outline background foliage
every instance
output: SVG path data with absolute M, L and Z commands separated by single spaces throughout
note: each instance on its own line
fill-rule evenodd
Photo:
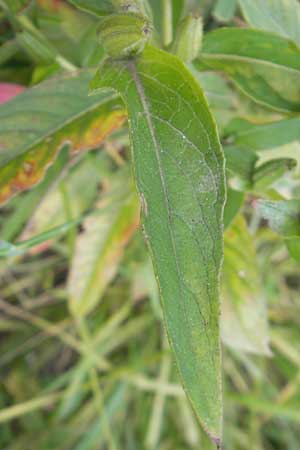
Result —
M 88 97 L 88 81 L 104 52 L 97 39 L 97 17 L 74 8 L 70 2 L 58 0 L 15 1 L 1 0 L 0 80 L 24 86 L 25 92 L 0 108 L 0 140 L 10 152 L 0 153 L 0 200 L 12 199 L 1 208 L 0 285 L 1 378 L 0 397 L 0 447 L 8 450 L 171 449 L 212 449 L 213 445 L 199 428 L 182 391 L 163 330 L 157 289 L 143 239 L 138 228 L 139 206 L 133 189 L 129 165 L 130 158 L 124 107 L 116 96 Z M 222 288 L 222 329 L 224 374 L 225 448 L 237 450 L 299 449 L 300 432 L 299 270 L 300 250 L 299 205 L 300 183 L 299 110 L 300 60 L 299 56 L 300 4 L 297 0 L 231 0 L 173 1 L 171 20 L 165 22 L 167 2 L 151 0 L 157 42 L 163 41 L 171 51 L 179 51 L 176 39 L 182 26 L 180 19 L 189 11 L 200 11 L 206 32 L 201 53 L 190 67 L 203 87 L 217 123 L 226 158 L 228 197 L 225 213 L 225 252 Z M 19 86 L 1 84 L 1 101 L 22 90 Z M 39 185 L 16 196 L 17 192 L 32 186 L 43 178 Z M 45 176 L 45 168 L 54 161 Z

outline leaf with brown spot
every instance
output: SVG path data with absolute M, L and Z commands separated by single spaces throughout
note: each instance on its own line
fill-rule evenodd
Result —
M 16 193 L 29 188 L 39 182 L 43 177 L 48 167 L 52 164 L 63 145 L 70 142 L 72 153 L 97 148 L 110 133 L 121 126 L 126 116 L 123 106 L 117 96 L 107 93 L 92 97 L 88 97 L 88 85 L 90 78 L 90 72 L 84 71 L 77 74 L 50 80 L 26 91 L 0 107 L 0 205 L 4 203 Z

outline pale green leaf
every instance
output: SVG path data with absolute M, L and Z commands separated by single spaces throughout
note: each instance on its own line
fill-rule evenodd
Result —
M 202 91 L 197 82 L 177 57 L 147 46 L 143 55 L 134 60 L 107 62 L 98 72 L 91 85 L 92 90 L 111 88 L 121 93 L 128 107 L 134 169 L 142 206 L 144 233 L 151 253 L 160 290 L 167 330 L 184 386 L 199 420 L 212 438 L 217 442 L 221 440 L 222 422 L 221 370 L 219 335 L 219 276 L 222 257 L 222 221 L 224 201 L 224 161 L 215 126 Z
M 242 119 L 235 119 L 225 128 L 224 135 L 225 139 L 231 143 L 240 147 L 249 148 L 255 151 L 267 150 L 287 144 L 300 139 L 300 118 L 296 116 L 291 118 L 265 123 L 255 123 Z
M 259 213 L 265 220 L 267 220 L 269 225 L 272 230 L 281 235 L 288 238 L 296 237 L 300 237 L 300 199 L 294 199 L 292 200 L 273 201 L 269 200 L 258 200 L 256 206 Z
M 217 20 L 224 22 L 230 21 L 234 16 L 237 6 L 237 1 L 239 0 L 217 0 L 216 4 L 214 8 L 213 13 Z
M 295 43 L 300 44 L 300 3 L 296 0 L 239 0 L 240 5 L 244 16 L 247 21 L 252 27 L 268 31 L 274 32 L 284 37 L 292 39 Z
M 269 346 L 268 325 L 266 307 L 261 284 L 253 240 L 247 229 L 244 218 L 240 215 L 234 222 L 225 234 L 224 249 L 224 266 L 222 280 L 222 292 L 223 296 L 222 309 L 222 336 L 224 343 L 231 347 L 244 351 L 259 354 L 270 354 Z
M 202 51 L 195 63 L 198 70 L 211 70 L 224 71 L 237 85 L 242 91 L 256 101 L 260 103 L 278 110 L 300 112 L 300 49 L 293 42 L 279 36 L 270 33 L 257 30 L 233 28 L 224 28 L 208 33 L 204 38 Z
M 137 229 L 139 222 L 139 204 L 137 196 L 128 180 L 128 173 L 124 174 L 118 173 L 117 178 L 111 185 L 109 192 L 101 200 L 95 214 L 87 218 L 83 225 L 84 230 L 78 237 L 68 280 L 68 290 L 70 298 L 70 308 L 75 316 L 83 316 L 89 313 L 101 299 L 106 287 L 115 275 L 125 247 L 132 235 Z
M 98 185 L 101 180 L 107 163 L 101 154 L 97 155 L 91 155 L 90 158 L 85 158 L 81 163 L 76 166 L 62 179 L 64 190 L 64 194 L 67 198 L 71 218 L 76 219 L 80 218 L 88 208 L 92 205 L 96 198 L 97 189 Z M 22 238 L 27 240 L 32 238 L 36 235 L 49 231 L 54 227 L 59 226 L 65 222 L 68 218 L 66 212 L 65 200 L 61 189 L 61 185 L 59 184 L 40 199 L 22 234 Z M 97 160 L 101 167 L 101 171 L 97 164 Z
M 296 238 L 288 239 L 287 238 L 285 242 L 289 253 L 292 258 L 298 262 L 300 262 L 300 238 L 298 237 Z

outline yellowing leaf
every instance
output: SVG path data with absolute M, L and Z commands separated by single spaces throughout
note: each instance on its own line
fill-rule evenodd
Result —
M 222 338 L 225 344 L 231 347 L 248 352 L 270 355 L 269 345 L 268 324 L 265 301 L 262 290 L 253 242 L 252 238 L 247 229 L 245 221 L 240 214 L 225 234 L 224 251 L 224 262 L 222 282 L 222 292 L 223 296 L 222 309 Z
M 118 173 L 118 179 L 113 182 L 109 191 L 101 201 L 95 215 L 87 218 L 83 223 L 84 231 L 78 237 L 68 281 L 68 289 L 70 297 L 70 308 L 74 315 L 82 316 L 90 312 L 101 298 L 108 284 L 116 274 L 124 248 L 139 225 L 139 205 L 137 196 L 128 180 L 128 174 L 122 176 Z
M 9 102 L 0 106 L 0 205 L 7 201 L 11 196 L 36 184 L 42 179 L 47 169 L 53 162 L 61 148 L 68 142 L 73 152 L 97 148 L 106 136 L 115 129 L 121 126 L 126 116 L 118 100 L 111 95 L 102 95 L 92 98 L 88 97 L 88 84 L 91 76 L 87 71 L 62 78 L 52 79 L 24 92 Z

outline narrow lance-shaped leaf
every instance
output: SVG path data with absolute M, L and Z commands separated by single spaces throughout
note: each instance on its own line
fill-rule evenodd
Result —
M 258 30 L 231 28 L 223 28 L 209 33 L 204 37 L 202 51 L 195 63 L 197 68 L 201 70 L 217 70 L 224 71 L 238 86 L 242 91 L 256 101 L 272 108 L 284 111 L 300 112 L 300 49 L 291 41 L 276 35 Z
M 52 163 L 60 149 L 68 142 L 73 152 L 97 148 L 108 134 L 122 124 L 126 116 L 124 109 L 117 98 L 111 95 L 103 94 L 92 98 L 88 97 L 88 84 L 91 77 L 88 71 L 51 80 L 27 90 L 10 101 L 0 106 L 0 205 L 6 201 L 13 195 L 34 185 L 42 179 L 48 166 Z
M 221 373 L 219 322 L 220 307 L 219 298 L 219 280 L 222 257 L 222 221 L 224 201 L 224 161 L 215 125 L 202 91 L 197 82 L 177 57 L 147 46 L 142 56 L 132 59 L 117 61 L 108 60 L 100 69 L 91 84 L 93 90 L 111 88 L 121 93 L 128 108 L 135 176 L 142 206 L 144 233 L 150 249 L 159 286 L 166 325 L 169 337 L 184 386 L 198 419 L 214 441 L 219 442 L 221 438 L 222 418 Z

